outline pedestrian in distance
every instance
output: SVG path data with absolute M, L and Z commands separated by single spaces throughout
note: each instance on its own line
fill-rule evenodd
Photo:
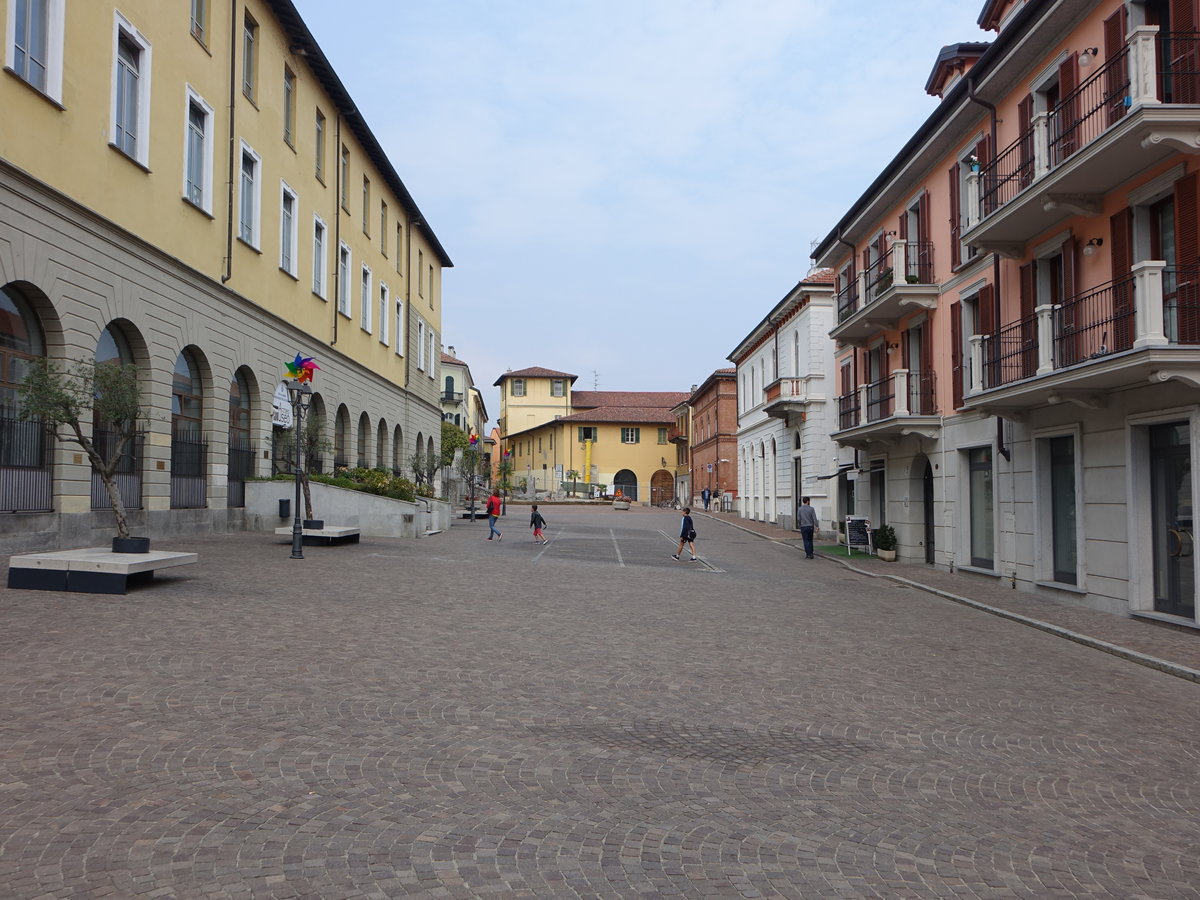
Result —
M 696 533 L 690 513 L 690 507 L 684 507 L 678 546 L 676 552 L 671 556 L 678 561 L 686 543 L 691 555 L 689 561 L 699 561 L 695 553 L 694 541 L 696 537 Z
M 548 539 L 545 538 L 543 530 L 546 525 L 546 521 L 542 514 L 539 512 L 537 504 L 533 504 L 531 508 L 531 517 L 530 526 L 533 530 L 534 543 L 548 544 Z
M 810 497 L 804 496 L 798 511 L 797 521 L 802 535 L 806 559 L 814 559 L 814 546 L 813 541 L 816 528 L 818 524 L 818 518 L 816 512 L 810 504 Z
M 710 504 L 712 496 L 712 493 L 710 489 L 706 487 L 701 491 L 701 497 L 705 511 L 709 511 Z
M 494 490 L 486 503 L 486 511 L 488 516 L 489 528 L 489 532 L 488 541 L 495 539 L 501 540 L 503 535 L 501 531 L 496 528 L 496 522 L 501 513 L 502 503 L 498 490 Z

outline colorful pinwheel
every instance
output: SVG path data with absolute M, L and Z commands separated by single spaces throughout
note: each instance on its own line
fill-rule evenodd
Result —
M 479 439 L 477 434 L 471 432 L 469 439 L 469 443 L 472 448 L 477 444 Z
M 311 382 L 315 371 L 319 369 L 311 357 L 302 357 L 298 352 L 294 360 L 285 364 L 289 375 L 294 379 L 302 383 Z

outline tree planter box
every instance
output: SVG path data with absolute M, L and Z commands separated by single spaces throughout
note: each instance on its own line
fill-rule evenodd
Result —
M 132 537 L 128 538 L 114 537 L 112 540 L 112 552 L 117 553 L 124 553 L 137 554 L 148 553 L 150 549 L 150 539 L 147 537 Z
M 876 553 L 879 559 L 886 561 L 895 561 L 897 557 L 897 550 L 889 550 L 877 549 Z
M 612 503 L 612 509 L 627 510 L 631 508 L 631 501 L 625 500 L 614 500 Z

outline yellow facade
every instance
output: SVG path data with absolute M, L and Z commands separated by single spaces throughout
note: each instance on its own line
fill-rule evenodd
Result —
M 207 11 L 203 22 L 194 28 L 187 3 L 135 0 L 120 3 L 48 1 L 52 24 L 48 53 L 51 75 L 43 91 L 18 77 L 0 77 L 0 103 L 6 125 L 0 129 L 0 157 L 102 217 L 349 356 L 400 387 L 416 375 L 405 355 L 437 352 L 436 340 L 396 351 L 397 312 L 405 332 L 441 333 L 441 269 L 450 262 L 434 236 L 415 222 L 420 214 L 358 114 L 352 114 L 348 95 L 335 96 L 326 85 L 335 76 L 289 2 L 213 0 L 189 6 Z M 121 42 L 137 51 L 140 101 L 147 106 L 132 155 L 119 149 L 114 106 Z M 185 168 L 191 104 L 206 111 L 206 184 L 199 204 L 188 200 Z M 258 157 L 258 223 L 252 240 L 239 237 L 242 151 Z M 283 190 L 295 194 L 291 273 L 281 266 Z M 325 297 L 314 292 L 314 229 L 316 216 L 325 223 Z M 336 312 L 338 242 L 349 249 L 348 314 Z M 363 265 L 370 269 L 370 320 L 362 318 Z M 318 173 L 317 114 L 324 116 L 322 171 Z M 379 324 L 382 286 L 387 286 L 386 344 Z M 9 21 L 16 0 L 0 0 L 0 21 Z M 247 23 L 256 27 L 247 67 Z M 291 81 L 292 102 L 285 102 L 285 80 Z M 347 150 L 347 167 L 340 166 L 341 146 Z M 347 205 L 338 203 L 343 180 Z

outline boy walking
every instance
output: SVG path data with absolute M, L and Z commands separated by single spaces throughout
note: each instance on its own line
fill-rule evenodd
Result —
M 814 559 L 814 534 L 819 522 L 816 512 L 810 504 L 810 497 L 802 497 L 802 504 L 798 510 L 798 523 L 802 536 L 806 559 Z
M 696 534 L 690 512 L 690 507 L 684 507 L 682 511 L 683 515 L 681 523 L 681 528 L 678 546 L 676 552 L 671 556 L 676 560 L 680 559 L 685 543 L 688 547 L 691 555 L 689 561 L 698 561 L 695 552 L 694 542 Z
M 548 544 L 548 539 L 544 537 L 543 529 L 547 522 L 538 510 L 537 504 L 533 504 L 531 508 L 531 517 L 530 526 L 533 530 L 534 543 Z

